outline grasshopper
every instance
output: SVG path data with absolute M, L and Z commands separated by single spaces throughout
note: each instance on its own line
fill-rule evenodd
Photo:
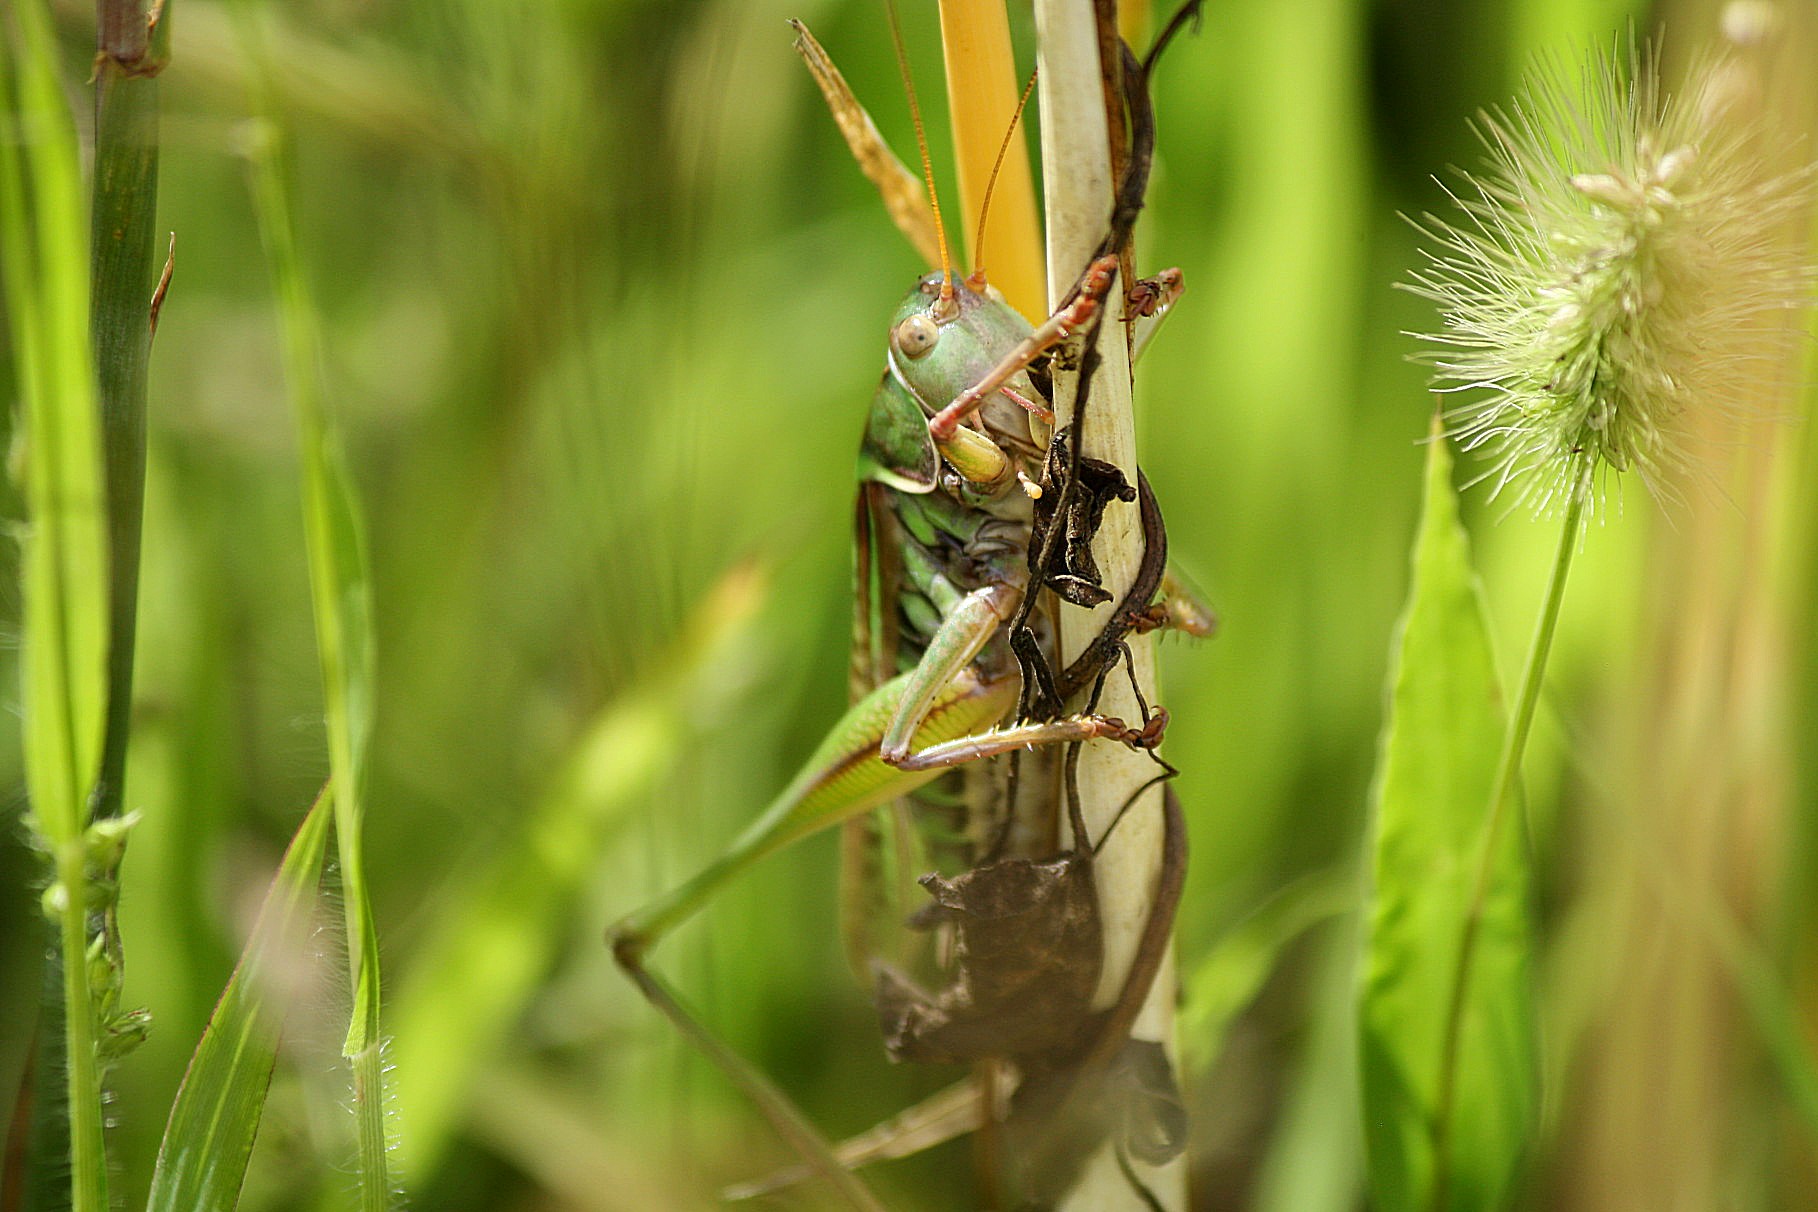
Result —
M 783 1137 L 857 1208 L 880 1205 L 780 1090 L 697 1022 L 645 960 L 650 948 L 739 874 L 783 846 L 838 823 L 847 825 L 847 889 L 859 884 L 872 827 L 896 839 L 899 859 L 914 862 L 912 796 L 957 767 L 1002 766 L 1007 772 L 966 779 L 976 866 L 956 876 L 922 879 L 936 900 L 919 925 L 951 924 L 972 965 L 937 995 L 924 993 L 892 966 L 875 965 L 879 1005 L 891 1054 L 900 1060 L 1014 1061 L 1051 1106 L 1064 1103 L 1077 1072 L 1106 1066 L 1120 1050 L 1163 951 L 1184 861 L 1179 809 L 1170 795 L 1166 808 L 1173 854 L 1139 960 L 1116 1008 L 1093 1016 L 1087 1006 L 1098 976 L 1098 927 L 1091 880 L 1092 843 L 1072 805 L 1072 849 L 1044 863 L 1003 855 L 1053 842 L 1013 841 L 1017 789 L 1045 781 L 1019 755 L 1065 752 L 1068 785 L 1080 742 L 1100 740 L 1152 752 L 1167 718 L 1159 710 L 1132 724 L 1088 710 L 1066 712 L 1060 702 L 1112 670 L 1126 632 L 1173 620 L 1201 634 L 1195 610 L 1154 605 L 1165 563 L 1165 533 L 1145 482 L 1134 488 L 1053 433 L 1043 362 L 1056 345 L 1099 324 L 1147 175 L 1147 146 L 1134 152 L 1110 235 L 1057 312 L 1033 327 L 975 274 L 958 281 L 939 235 L 942 269 L 921 277 L 899 302 L 888 324 L 884 368 L 860 442 L 856 520 L 855 701 L 792 780 L 707 869 L 611 926 L 607 936 L 615 959 L 648 999 L 750 1096 Z M 1050 661 L 1045 587 L 1081 605 L 1108 599 L 1090 562 L 1089 541 L 1108 500 L 1139 498 L 1149 545 L 1142 574 L 1099 641 L 1063 670 Z M 844 83 L 800 23 L 798 45 L 832 100 Z M 1145 69 L 1125 53 L 1135 133 L 1147 135 Z M 1146 286 L 1158 313 L 1178 294 L 1178 274 Z M 855 935 L 847 943 L 858 968 L 872 967 Z M 962 1131 L 991 1119 L 979 1109 L 959 1117 Z M 871 147 L 867 172 L 890 152 Z

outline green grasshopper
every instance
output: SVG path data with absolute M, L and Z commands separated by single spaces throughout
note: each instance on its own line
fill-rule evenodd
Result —
M 615 959 L 650 1001 L 751 1096 L 781 1134 L 858 1208 L 879 1205 L 778 1088 L 699 1024 L 644 961 L 648 950 L 736 876 L 778 849 L 828 827 L 885 814 L 885 832 L 906 819 L 904 800 L 953 769 L 1034 750 L 1100 739 L 1152 751 L 1166 716 L 1157 712 L 1134 725 L 1096 713 L 1058 711 L 1060 697 L 1106 676 L 1126 631 L 1162 623 L 1155 598 L 1165 557 L 1158 512 L 1141 484 L 1145 528 L 1153 536 L 1145 572 L 1100 644 L 1058 674 L 1043 653 L 1043 613 L 1032 609 L 1043 584 L 1076 601 L 1096 588 L 1065 557 L 1081 550 L 1110 496 L 1137 497 L 1119 478 L 1092 494 L 1093 463 L 1054 441 L 1039 361 L 1061 341 L 1101 322 L 1128 220 L 1083 273 L 1065 305 L 1034 328 L 974 275 L 962 283 L 948 267 L 919 279 L 890 318 L 883 375 L 867 418 L 858 461 L 855 685 L 865 688 L 791 782 L 715 861 L 693 878 L 618 921 L 607 934 Z M 1057 940 L 1092 957 L 1045 985 L 1065 988 L 1063 1013 L 1083 1017 L 1097 975 L 1095 906 L 1090 903 L 1090 850 L 1075 813 L 1074 848 L 1047 866 L 990 861 L 952 880 L 924 879 L 953 917 L 966 918 L 979 897 L 1002 898 L 1007 881 L 1041 884 L 1024 908 L 1028 926 L 1054 925 Z M 968 1022 L 887 970 L 880 973 L 880 1008 L 893 1029 L 892 1052 L 900 1058 L 968 1061 L 1057 1049 L 1005 1035 L 1014 1013 Z M 1133 987 L 1087 1048 L 1100 1064 L 1122 1038 L 1157 966 L 1168 923 L 1162 920 L 1145 975 L 1132 970 Z M 1010 832 L 1011 796 L 1003 779 L 974 780 L 974 836 L 994 834 L 993 860 Z M 1172 620 L 1203 635 L 1191 606 L 1170 610 Z M 1163 280 L 1160 312 L 1178 291 L 1178 276 Z M 798 23 L 805 58 L 825 54 Z M 1178 807 L 1169 798 L 1171 832 L 1179 851 Z

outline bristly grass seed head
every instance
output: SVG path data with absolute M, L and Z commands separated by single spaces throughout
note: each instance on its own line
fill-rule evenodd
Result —
M 1809 172 L 1770 177 L 1758 165 L 1751 125 L 1734 117 L 1721 61 L 1694 70 L 1682 95 L 1662 96 L 1655 54 L 1593 57 L 1575 74 L 1556 62 L 1540 66 L 1511 107 L 1482 114 L 1476 130 L 1489 152 L 1486 172 L 1462 174 L 1465 186 L 1452 195 L 1464 217 L 1449 221 L 1428 215 L 1417 227 L 1433 242 L 1408 288 L 1439 305 L 1444 330 L 1425 337 L 1439 390 L 1466 393 L 1466 402 L 1446 410 L 1446 430 L 1467 450 L 1481 450 L 1493 463 L 1480 477 L 1541 513 L 1564 505 L 1577 493 L 1592 493 L 1604 470 L 1634 470 L 1657 499 L 1674 496 L 1672 473 L 1686 464 L 1682 431 L 1692 409 L 1734 415 L 1749 409 L 1750 367 L 1762 363 L 1761 338 L 1792 332 L 1787 313 L 1805 302 L 1812 276 L 1784 233 L 1809 184 Z

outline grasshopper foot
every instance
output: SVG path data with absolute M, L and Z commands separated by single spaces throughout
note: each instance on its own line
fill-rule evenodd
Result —
M 1100 716 L 1091 717 L 1100 722 L 1101 730 L 1098 735 L 1118 742 L 1134 750 L 1143 751 L 1152 751 L 1159 747 L 1163 739 L 1169 716 L 1165 708 L 1155 707 L 1140 727 L 1131 727 L 1118 717 Z

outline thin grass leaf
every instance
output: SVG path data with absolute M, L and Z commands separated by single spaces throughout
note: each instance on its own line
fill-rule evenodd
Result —
M 370 603 L 366 575 L 364 527 L 356 507 L 338 441 L 324 404 L 317 316 L 296 249 L 284 176 L 280 131 L 272 121 L 260 117 L 248 143 L 254 202 L 278 297 L 286 380 L 296 424 L 302 471 L 304 525 L 318 653 L 320 663 L 353 994 L 353 1007 L 343 1053 L 351 1061 L 361 1207 L 374 1210 L 389 1207 L 392 1198 L 387 1121 L 388 1096 L 380 1021 L 381 984 L 376 929 L 368 893 L 362 847 L 364 758 L 370 730 L 372 671 Z M 250 26 L 244 38 L 257 72 L 266 62 Z
M 1357 1212 L 1363 1165 L 1356 1145 L 1363 1133 L 1359 1110 L 1354 997 L 1358 956 L 1354 939 L 1334 931 L 1313 948 L 1308 999 L 1310 1010 L 1305 1041 L 1293 1063 L 1296 1072 L 1290 1081 L 1265 1155 L 1261 1158 L 1252 1205 L 1253 1212 Z
M 1490 885 L 1482 903 L 1473 968 L 1456 1045 L 1456 1077 L 1449 1101 L 1441 1095 L 1448 1016 L 1481 859 L 1486 817 L 1502 739 L 1504 710 L 1483 607 L 1451 481 L 1451 457 L 1444 441 L 1428 446 L 1424 513 L 1413 553 L 1413 584 L 1400 629 L 1375 791 L 1372 898 L 1359 1013 L 1362 1094 L 1374 1207 L 1381 1212 L 1493 1209 L 1505 1203 L 1534 1120 L 1537 1102 L 1525 837 L 1519 828 L 1501 829 Z
M 107 685 L 101 752 L 89 807 L 95 822 L 125 821 L 98 829 L 119 832 L 119 844 L 90 856 L 94 882 L 111 892 L 90 914 L 91 995 L 96 1006 L 97 1034 L 104 1066 L 115 1063 L 144 1040 L 151 1021 L 147 1009 L 122 1009 L 126 953 L 118 921 L 117 887 L 127 831 L 138 815 L 124 813 L 125 768 L 133 711 L 132 693 L 146 454 L 147 377 L 153 325 L 153 241 L 159 155 L 157 74 L 169 49 L 161 32 L 159 55 L 153 55 L 145 0 L 105 0 L 98 6 L 99 52 L 95 61 L 95 123 L 90 221 L 91 336 L 102 438 L 108 570 Z
M 472 1087 L 545 976 L 564 935 L 558 917 L 569 908 L 597 859 L 602 830 L 646 797 L 682 755 L 686 728 L 675 712 L 641 694 L 609 707 L 589 730 L 552 789 L 520 834 L 521 841 L 473 880 L 478 886 L 444 917 L 419 950 L 411 976 L 396 997 L 392 1013 L 398 1036 L 398 1062 L 415 1076 L 400 1093 L 401 1114 L 413 1128 L 402 1166 L 408 1187 L 432 1173 L 461 1123 Z
M 740 567 L 705 597 L 668 662 L 606 707 L 583 734 L 508 848 L 491 865 L 460 880 L 464 896 L 437 917 L 434 932 L 418 947 L 415 964 L 393 1007 L 399 1065 L 414 1076 L 399 1096 L 401 1116 L 412 1128 L 401 1166 L 407 1188 L 433 1172 L 509 1028 L 536 993 L 565 935 L 563 921 L 595 869 L 607 831 L 667 780 L 688 752 L 691 738 L 732 708 L 736 698 L 723 693 L 725 673 L 751 645 L 754 613 L 768 591 L 762 576 Z
M 187 1212 L 235 1207 L 262 1116 L 281 1030 L 289 1005 L 282 973 L 296 965 L 311 924 L 332 819 L 331 794 L 325 790 L 303 820 L 277 871 L 250 938 L 205 1029 L 178 1092 L 160 1147 L 147 1207 L 148 1212 Z
M 278 129 L 267 122 L 249 142 L 255 203 L 278 297 L 286 381 L 296 422 L 302 470 L 304 521 L 336 810 L 338 841 L 349 903 L 366 904 L 363 867 L 349 863 L 350 847 L 357 853 L 362 804 L 359 793 L 370 726 L 371 679 L 370 608 L 365 569 L 364 528 L 358 516 L 339 445 L 324 404 L 317 316 L 295 246 Z M 360 985 L 347 1047 L 350 1057 L 376 1040 L 376 972 L 362 959 L 371 953 L 372 932 L 363 915 L 360 926 L 350 919 L 353 967 Z
M 86 800 L 97 772 L 106 699 L 105 607 L 107 596 L 100 442 L 88 331 L 87 248 L 81 224 L 85 211 L 75 133 L 57 81 L 55 50 L 47 15 L 38 0 L 12 5 L 0 57 L 0 271 L 12 327 L 26 454 L 23 471 L 29 528 L 24 537 L 23 752 L 34 826 L 51 857 L 55 880 L 43 903 L 58 925 L 65 1043 L 60 1067 L 38 1071 L 45 1083 L 67 1079 L 69 1129 L 61 1159 L 35 1158 L 32 1169 L 68 1165 L 70 1206 L 100 1211 L 107 1203 L 100 1070 L 87 959 L 90 850 Z
M 29 0 L 16 7 L 19 59 L 0 58 L 0 84 L 9 94 L 0 162 L 0 206 L 8 255 L 1 259 L 13 325 L 28 457 L 23 476 L 31 518 L 26 557 L 27 604 L 25 761 L 38 828 L 56 845 L 78 841 L 97 762 L 105 692 L 105 574 L 100 450 L 88 337 L 87 247 L 79 222 L 85 211 L 73 126 L 58 89 L 47 19 L 40 3 Z
M 1204 1075 L 1219 1058 L 1230 1028 L 1240 1012 L 1256 998 L 1288 947 L 1306 932 L 1356 908 L 1358 894 L 1355 874 L 1349 870 L 1308 875 L 1283 889 L 1225 933 L 1183 980 L 1183 999 L 1178 1026 L 1183 1074 L 1189 1080 Z
M 108 511 L 109 601 L 108 709 L 94 811 L 99 818 L 120 815 L 129 727 L 144 491 L 147 378 L 151 340 L 150 302 L 152 297 L 159 154 L 158 73 L 167 52 L 168 6 L 159 24 L 158 51 L 152 47 L 145 0 L 104 0 L 99 16 L 101 51 L 96 60 L 96 115 L 91 217 L 91 326 L 103 437 Z

